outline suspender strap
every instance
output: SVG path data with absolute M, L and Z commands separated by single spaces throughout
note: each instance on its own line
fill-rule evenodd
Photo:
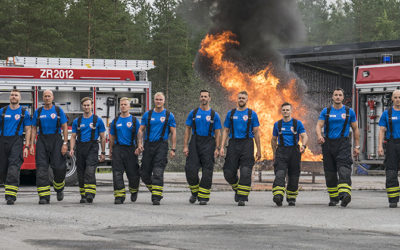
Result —
M 293 126 L 293 145 L 295 146 L 297 145 L 299 140 L 298 141 L 299 136 L 297 132 L 297 120 L 293 118 L 293 122 L 292 120 Z
M 96 141 L 95 138 L 95 134 L 97 121 L 98 119 L 97 115 L 93 114 L 93 124 L 91 130 L 91 140 L 92 142 Z
M 21 115 L 20 120 L 17 127 L 15 134 L 17 136 L 19 135 L 19 131 L 24 120 L 25 116 L 26 109 L 24 108 L 22 108 L 21 111 Z
M 1 136 L 5 135 L 4 134 L 4 121 L 6 112 L 8 108 L 8 106 L 5 106 L 3 109 L 2 115 L 1 126 Z
M 136 125 L 137 127 L 136 121 L 136 117 L 132 115 L 132 131 L 131 140 L 131 144 L 132 146 L 136 145 L 134 143 L 136 136 Z
M 349 115 L 350 117 L 349 112 L 349 107 L 345 106 L 346 114 L 346 116 L 343 126 L 341 133 L 341 137 L 344 137 L 345 129 L 346 131 L 347 124 L 349 120 Z
M 58 134 L 59 132 L 60 126 L 61 128 L 60 121 L 60 108 L 57 106 L 55 106 L 55 108 L 57 115 L 56 131 L 55 134 Z
M 325 137 L 329 139 L 329 116 L 331 111 L 331 107 L 328 107 L 327 110 L 325 117 L 325 128 L 324 133 L 325 131 Z
M 283 121 L 282 119 L 278 121 L 278 127 L 279 141 L 279 145 L 284 146 L 284 140 L 282 132 L 282 127 Z
M 197 135 L 196 124 L 195 119 L 196 121 L 196 116 L 199 108 L 197 108 L 193 110 L 192 119 L 192 126 L 194 135 Z
M 43 107 L 40 107 L 38 110 L 37 115 L 36 126 L 39 127 L 39 131 L 38 134 L 43 134 L 42 130 L 41 121 L 40 119 L 41 113 L 43 109 Z
M 252 110 L 250 109 L 248 109 L 248 118 L 247 122 L 246 137 L 247 139 L 250 138 L 250 128 L 252 117 Z
M 115 135 L 114 134 L 115 138 L 115 144 L 118 144 L 118 139 L 117 126 L 117 122 L 119 118 L 119 114 L 114 120 L 113 126 Z
M 77 121 L 77 141 L 80 142 L 81 142 L 81 127 L 80 127 L 83 116 L 84 115 L 80 115 Z
M 210 138 L 212 135 L 213 128 L 214 126 L 214 122 L 215 112 L 212 108 L 211 111 L 211 115 L 209 128 L 208 135 Z
M 146 128 L 147 136 L 147 140 L 150 140 L 150 126 L 151 118 L 153 111 L 154 110 L 150 110 L 148 114 L 148 119 Z
M 388 111 L 389 126 L 389 130 L 390 134 L 389 139 L 392 140 L 393 138 L 393 127 L 392 118 L 392 114 L 393 110 L 391 106 Z
M 164 137 L 166 131 L 167 125 L 168 127 L 168 122 L 170 114 L 170 111 L 166 110 L 166 117 L 164 123 L 164 124 L 161 135 L 159 141 L 162 141 Z
M 232 139 L 236 138 L 235 137 L 234 130 L 233 117 L 236 111 L 236 109 L 232 109 L 231 112 L 230 117 L 230 121 L 231 129 Z

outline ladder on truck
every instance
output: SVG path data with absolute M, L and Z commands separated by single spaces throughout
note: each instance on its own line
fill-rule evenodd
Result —
M 147 81 L 147 70 L 155 69 L 154 60 L 128 60 L 106 59 L 95 59 L 73 58 L 61 58 L 39 57 L 25 57 L 15 56 L 13 57 L 8 57 L 6 63 L 6 64 L 10 66 L 14 66 L 34 68 L 64 68 L 87 69 L 98 69 L 121 70 L 131 70 L 135 72 L 139 72 L 139 79 Z

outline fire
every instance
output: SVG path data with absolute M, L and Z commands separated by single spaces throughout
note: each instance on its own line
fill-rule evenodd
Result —
M 225 60 L 226 44 L 239 45 L 239 41 L 235 40 L 235 36 L 231 31 L 226 31 L 220 34 L 214 35 L 208 34 L 203 40 L 201 44 L 201 48 L 199 52 L 212 60 L 212 67 L 219 72 L 218 81 L 232 94 L 229 98 L 233 101 L 236 101 L 236 94 L 245 89 L 249 94 L 248 106 L 256 111 L 261 125 L 260 130 L 262 153 L 262 158 L 269 160 L 273 158 L 273 153 L 270 144 L 274 122 L 281 120 L 280 105 L 285 102 L 290 102 L 293 106 L 293 116 L 300 118 L 307 113 L 307 110 L 298 98 L 294 87 L 296 80 L 292 78 L 285 89 L 276 89 L 281 80 L 271 73 L 272 65 L 269 65 L 264 69 L 254 74 L 245 73 L 241 72 L 235 63 Z M 307 161 L 322 161 L 322 155 L 315 155 L 307 148 L 306 152 L 302 156 L 302 160 Z M 305 123 L 308 121 L 301 121 Z

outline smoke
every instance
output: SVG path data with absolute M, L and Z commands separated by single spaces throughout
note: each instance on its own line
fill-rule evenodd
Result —
M 292 72 L 287 72 L 284 67 L 284 61 L 282 56 L 277 49 L 278 47 L 289 46 L 305 39 L 305 32 L 303 23 L 295 0 L 194 0 L 193 1 L 192 11 L 197 9 L 197 14 L 191 17 L 202 16 L 209 16 L 211 21 L 211 27 L 207 33 L 214 34 L 229 30 L 236 34 L 236 38 L 240 44 L 239 46 L 229 46 L 225 55 L 225 59 L 233 62 L 239 67 L 242 72 L 253 73 L 263 69 L 268 65 L 273 64 L 272 68 L 273 74 L 280 78 L 280 84 L 277 89 L 284 89 L 289 82 L 289 79 L 297 78 L 295 88 L 297 91 L 297 95 L 303 106 L 306 106 L 309 112 L 302 117 L 295 117 L 307 122 L 306 129 L 311 140 L 315 142 L 314 128 L 318 115 L 314 105 L 306 94 L 307 88 L 306 84 Z M 211 67 L 211 61 L 207 57 L 197 54 L 195 62 L 195 68 L 200 75 L 207 81 L 216 82 L 218 74 Z M 311 145 L 311 150 L 318 151 L 317 145 Z M 202 7 L 196 9 L 196 5 Z

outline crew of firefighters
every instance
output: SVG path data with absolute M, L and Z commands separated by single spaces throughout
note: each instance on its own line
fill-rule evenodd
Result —
M 106 127 L 101 118 L 93 114 L 93 99 L 87 96 L 81 100 L 82 114 L 72 122 L 72 134 L 68 142 L 67 118 L 62 108 L 54 104 L 54 94 L 50 89 L 43 92 L 44 106 L 35 110 L 32 119 L 26 108 L 20 106 L 21 93 L 15 89 L 10 92 L 10 104 L 0 109 L 0 179 L 4 183 L 6 204 L 11 205 L 15 203 L 19 187 L 20 168 L 28 154 L 35 155 L 36 167 L 36 182 L 39 199 L 39 204 L 50 204 L 51 186 L 53 186 L 58 202 L 63 200 L 65 183 L 67 154 L 76 157 L 77 171 L 80 195 L 80 203 L 92 203 L 96 194 L 96 180 L 95 175 L 98 163 L 105 161 Z M 255 111 L 247 107 L 248 95 L 245 90 L 238 93 L 237 107 L 227 113 L 222 127 L 221 119 L 218 113 L 210 107 L 211 96 L 208 90 L 200 90 L 200 106 L 190 111 L 186 121 L 183 152 L 186 157 L 185 173 L 190 192 L 189 202 L 206 206 L 210 198 L 214 165 L 216 157 L 225 157 L 223 172 L 225 179 L 231 186 L 234 193 L 234 201 L 240 206 L 244 206 L 251 190 L 251 181 L 252 171 L 255 161 L 261 160 L 261 147 L 258 116 Z M 176 153 L 176 123 L 173 113 L 164 108 L 165 95 L 158 91 L 154 96 L 155 107 L 143 115 L 141 121 L 129 113 L 130 101 L 126 96 L 120 99 L 119 114 L 110 124 L 109 158 L 112 159 L 112 169 L 115 204 L 124 204 L 126 192 L 123 175 L 127 175 L 131 202 L 136 202 L 141 179 L 151 193 L 152 205 L 160 205 L 164 191 L 164 173 L 169 157 L 173 158 Z M 335 206 L 340 202 L 341 207 L 346 207 L 351 201 L 352 182 L 351 175 L 352 156 L 357 158 L 360 149 L 359 134 L 355 112 L 352 108 L 343 105 L 344 89 L 334 89 L 332 96 L 333 104 L 323 109 L 317 121 L 316 132 L 318 143 L 322 145 L 323 163 L 327 189 L 329 196 L 329 206 Z M 274 123 L 271 145 L 274 153 L 274 168 L 275 178 L 272 189 L 274 203 L 278 206 L 282 206 L 285 195 L 288 206 L 295 206 L 299 188 L 300 167 L 301 157 L 308 145 L 308 137 L 302 122 L 292 117 L 292 105 L 284 102 L 281 106 L 282 119 Z M 400 90 L 395 90 L 392 94 L 393 106 L 384 112 L 379 121 L 380 128 L 378 150 L 380 156 L 385 156 L 386 188 L 390 208 L 396 208 L 399 201 L 400 191 L 398 175 L 400 159 Z M 49 168 L 52 169 L 52 183 L 49 177 Z M 141 167 L 137 159 L 142 154 Z M 229 136 L 229 142 L 225 153 L 225 145 Z M 353 140 L 349 138 L 351 127 Z M 200 179 L 199 169 L 203 171 Z

